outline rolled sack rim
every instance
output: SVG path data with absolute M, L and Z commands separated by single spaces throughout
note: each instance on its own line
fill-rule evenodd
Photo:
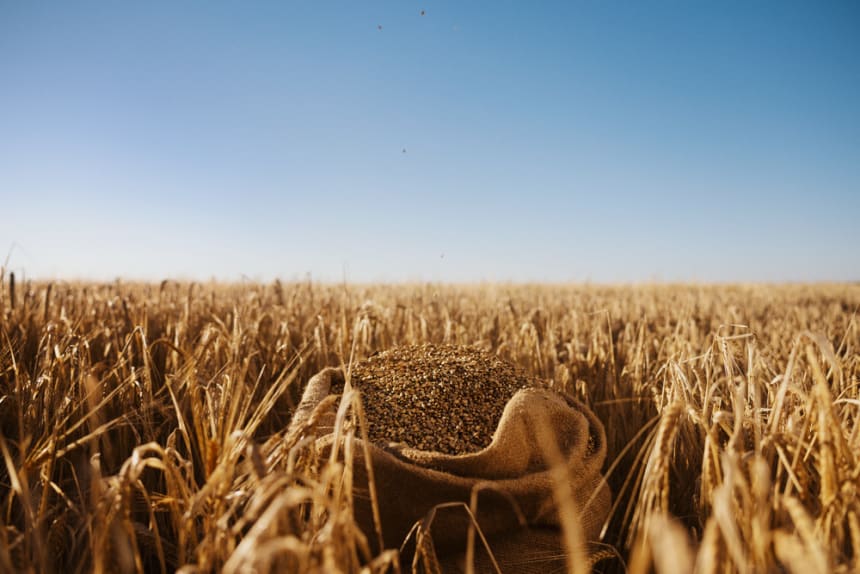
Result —
M 469 469 L 469 474 L 464 475 L 456 471 L 462 467 L 479 466 L 483 459 L 500 449 L 500 426 L 525 397 L 533 395 L 554 401 L 563 400 L 570 409 L 585 419 L 588 436 L 596 442 L 590 449 L 575 448 L 566 453 L 562 452 L 560 457 L 571 467 L 581 466 L 588 460 L 587 466 L 592 468 L 596 465 L 601 477 L 607 449 L 604 425 L 588 406 L 566 392 L 547 387 L 531 387 L 517 390 L 507 402 L 498 422 L 491 441 L 487 446 L 477 451 L 459 454 L 450 454 L 414 448 L 404 443 L 391 442 L 383 444 L 369 441 L 368 447 L 407 463 L 415 464 L 429 470 L 471 478 L 480 478 L 491 481 L 517 478 L 550 471 L 550 465 L 542 465 L 528 472 L 508 475 L 474 474 L 474 468 Z M 289 428 L 298 429 L 307 424 L 319 404 L 330 395 L 333 381 L 345 379 L 342 367 L 326 367 L 313 376 L 309 381 Z M 317 441 L 324 445 L 334 442 L 333 431 L 317 433 Z M 360 433 L 356 433 L 353 440 L 363 442 Z M 337 409 L 333 408 L 329 416 L 335 415 Z

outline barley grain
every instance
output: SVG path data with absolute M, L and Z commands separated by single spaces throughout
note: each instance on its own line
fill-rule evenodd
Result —
M 369 440 L 379 444 L 402 443 L 415 448 L 451 454 L 459 454 L 478 451 L 489 445 L 505 405 L 518 389 L 540 384 L 539 380 L 520 371 L 510 364 L 474 347 L 426 344 L 395 348 L 375 355 L 353 366 L 351 372 L 351 382 L 361 393 L 367 421 Z

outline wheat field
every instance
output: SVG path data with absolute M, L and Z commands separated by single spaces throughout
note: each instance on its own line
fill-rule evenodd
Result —
M 294 408 L 308 379 L 323 367 L 346 365 L 393 346 L 425 342 L 475 344 L 570 392 L 592 407 L 606 427 L 609 455 L 605 469 L 614 503 L 600 543 L 604 551 L 593 567 L 601 572 L 850 572 L 860 570 L 860 429 L 860 329 L 857 324 L 860 285 L 708 286 L 374 285 L 162 283 L 150 284 L 12 283 L 5 273 L 0 296 L 0 572 L 408 572 L 396 547 L 377 552 L 351 519 L 350 461 L 316 458 L 311 440 L 287 432 Z M 345 442 L 358 434 L 355 411 L 341 408 Z M 584 569 L 571 559 L 569 571 Z

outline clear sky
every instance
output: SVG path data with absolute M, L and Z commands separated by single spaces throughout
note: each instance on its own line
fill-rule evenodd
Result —
M 0 0 L 0 257 L 12 270 L 43 278 L 306 278 L 361 281 L 773 281 L 860 280 L 860 2 L 548 1 L 544 2 L 396 0 L 237 2 L 51 2 Z

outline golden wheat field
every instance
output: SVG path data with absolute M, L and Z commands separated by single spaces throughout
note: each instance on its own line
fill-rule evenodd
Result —
M 860 570 L 860 351 L 860 285 L 710 286 L 373 285 L 161 283 L 147 284 L 10 283 L 6 275 L 0 297 L 0 572 L 395 572 L 413 568 L 393 547 L 377 553 L 352 518 L 351 465 L 342 458 L 319 459 L 309 443 L 286 432 L 307 380 L 326 366 L 343 366 L 394 346 L 424 342 L 474 344 L 573 394 L 593 409 L 606 428 L 608 458 L 604 469 L 614 500 L 603 528 L 600 559 L 591 565 L 568 559 L 567 570 L 614 572 L 850 572 Z M 342 408 L 344 441 L 360 433 L 355 410 Z

